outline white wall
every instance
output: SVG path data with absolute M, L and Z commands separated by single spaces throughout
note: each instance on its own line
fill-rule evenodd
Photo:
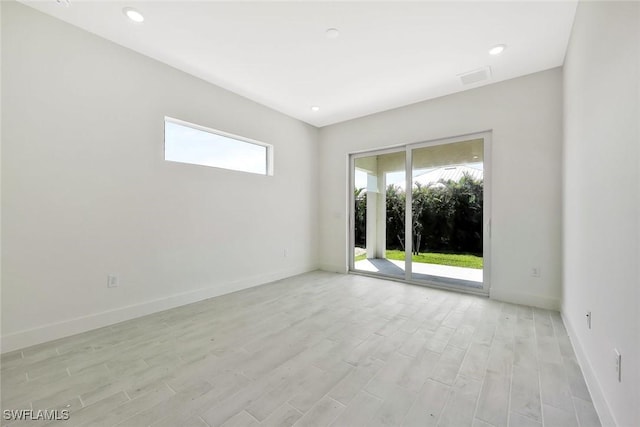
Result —
M 640 4 L 636 2 L 581 2 L 578 8 L 564 69 L 565 125 L 564 164 L 564 271 L 562 312 L 596 406 L 604 425 L 640 426 L 640 385 L 640 280 L 639 276 L 640 204 L 640 135 L 638 127 L 640 122 Z M 619 348 L 623 359 L 623 380 L 618 384 L 614 368 L 613 348 Z M 585 314 L 588 309 L 592 312 L 592 330 L 587 329 Z
M 460 135 L 492 129 L 492 179 L 493 183 L 491 293 L 493 298 L 545 307 L 560 308 L 561 242 L 562 75 L 560 68 L 546 71 L 326 127 L 321 129 L 320 168 L 321 184 L 321 266 L 328 270 L 342 272 L 347 271 L 347 247 L 348 153 Z M 533 265 L 541 267 L 541 278 L 531 278 L 530 272 Z
M 2 261 L 1 263 L 2 255 L 2 204 L 0 203 L 0 333 L 2 330 L 2 291 L 1 293 L 2 285 Z M 0 53 L 0 118 L 2 115 L 2 69 L 2 56 Z M 2 127 L 2 120 L 0 120 L 0 178 L 2 173 L 2 134 L 3 136 Z M 2 45 L 2 32 L 0 27 L 0 50 Z M 0 180 L 0 201 L 2 200 L 2 186 Z M 0 25 L 2 21 L 2 8 L 0 4 Z M 0 339 L 0 353 L 2 353 L 2 344 Z M 1 398 L 1 391 L 0 396 Z
M 209 297 L 314 269 L 317 257 L 317 129 L 19 4 L 2 1 L 2 247 L 2 344 L 5 351 L 104 325 L 157 310 Z M 268 177 L 163 161 L 163 119 L 166 115 L 272 144 L 275 148 L 275 176 Z M 105 286 L 108 272 L 121 275 L 121 287 L 110 290 Z

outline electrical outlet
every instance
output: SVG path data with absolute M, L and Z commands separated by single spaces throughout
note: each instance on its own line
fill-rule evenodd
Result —
M 118 287 L 119 285 L 119 278 L 118 276 L 114 274 L 109 274 L 107 280 L 107 287 L 109 288 Z
M 286 258 L 287 256 L 287 249 L 285 249 L 287 248 L 283 249 L 283 257 Z
M 536 278 L 540 277 L 540 268 L 536 266 L 535 266 L 531 268 L 531 276 Z
M 617 377 L 618 382 L 621 382 L 621 374 L 622 376 L 621 367 L 621 356 L 620 352 L 616 349 L 614 349 L 615 362 L 615 366 Z
M 591 311 L 587 311 L 586 316 L 587 325 L 588 329 L 591 329 L 591 324 L 592 318 Z

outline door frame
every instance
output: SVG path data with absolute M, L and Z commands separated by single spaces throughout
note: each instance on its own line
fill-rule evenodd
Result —
M 348 174 L 349 195 L 348 228 L 348 273 L 383 278 L 413 284 L 488 296 L 491 284 L 491 219 L 492 193 L 491 166 L 492 130 L 480 132 L 407 144 L 403 144 L 388 148 L 350 153 L 348 164 L 349 169 Z M 467 141 L 475 139 L 483 139 L 483 288 L 473 288 L 427 280 L 417 280 L 412 278 L 412 245 L 405 245 L 405 273 L 404 278 L 380 273 L 373 273 L 355 269 L 354 262 L 355 226 L 355 201 L 353 189 L 355 184 L 355 159 L 371 156 L 405 152 L 405 192 L 406 197 L 405 212 L 405 241 L 413 243 L 412 216 L 411 209 L 406 209 L 412 206 L 412 192 L 406 190 L 413 187 L 412 167 L 412 152 L 416 149 Z

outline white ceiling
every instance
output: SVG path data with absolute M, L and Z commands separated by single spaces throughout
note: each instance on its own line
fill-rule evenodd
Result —
M 20 0 L 25 4 L 277 110 L 316 126 L 322 126 L 551 68 L 562 65 L 575 12 L 577 1 L 513 1 L 491 2 L 484 1 L 368 2 L 290 2 L 94 1 L 71 0 L 71 7 L 60 6 L 54 1 Z M 487 66 L 491 66 L 492 74 L 490 80 L 463 86 L 458 75 Z M 144 24 L 134 24 L 123 15 L 122 8 L 135 7 L 145 16 Z M 489 56 L 488 49 L 497 44 L 506 44 L 507 48 L 500 56 Z M 332 40 L 324 35 L 328 28 L 339 28 L 340 36 Z M 315 104 L 321 108 L 317 113 L 310 110 Z

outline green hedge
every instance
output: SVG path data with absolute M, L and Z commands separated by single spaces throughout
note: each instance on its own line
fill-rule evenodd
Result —
M 466 175 L 459 181 L 440 181 L 439 185 L 422 186 L 416 182 L 412 192 L 414 253 L 429 252 L 462 253 L 482 255 L 482 244 L 483 182 Z M 404 250 L 405 212 L 405 191 L 395 185 L 389 185 L 386 191 L 387 249 Z M 366 235 L 366 193 L 361 189 L 355 189 L 355 244 L 364 247 Z

